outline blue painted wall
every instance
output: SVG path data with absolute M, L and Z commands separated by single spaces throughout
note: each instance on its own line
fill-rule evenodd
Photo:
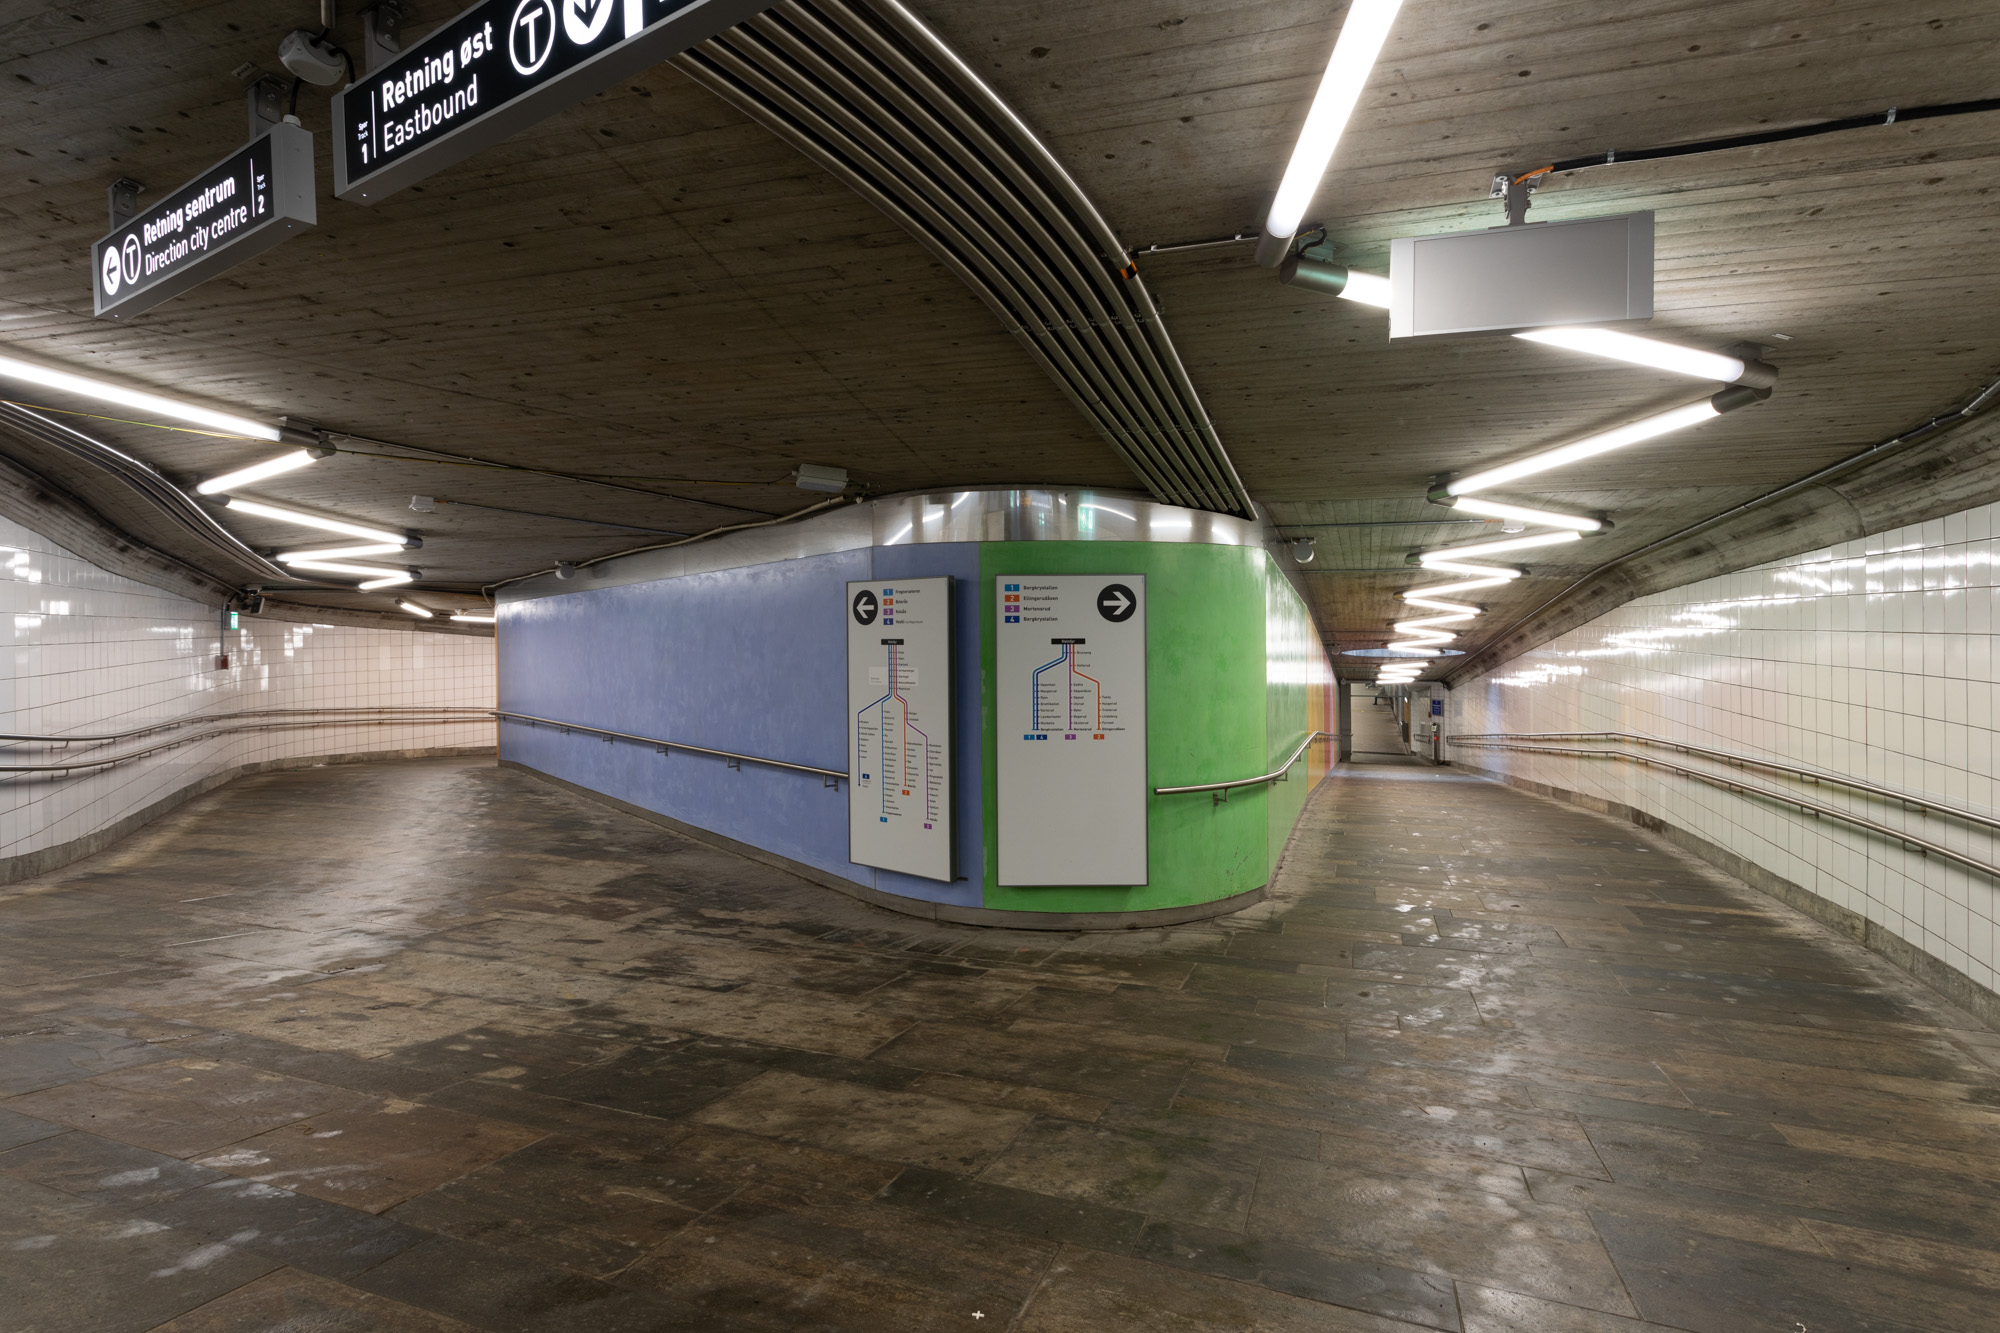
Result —
M 977 544 L 938 544 L 854 551 L 505 604 L 499 614 L 499 707 L 508 710 L 835 769 L 845 769 L 846 583 L 851 580 L 955 576 L 959 581 L 957 755 L 958 876 L 953 884 L 855 865 L 847 859 L 847 787 L 825 788 L 820 777 L 676 752 L 665 758 L 645 747 L 509 723 L 500 726 L 500 757 L 888 893 L 930 901 L 978 906 L 982 844 Z

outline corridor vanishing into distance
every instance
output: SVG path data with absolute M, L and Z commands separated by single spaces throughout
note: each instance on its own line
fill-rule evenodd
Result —
M 2000 1309 L 2000 1037 L 1820 925 L 1619 823 L 1457 772 L 1397 762 L 1342 764 L 1310 804 L 1268 902 L 1200 925 L 1060 935 L 935 924 L 871 907 L 480 760 L 429 760 L 249 776 L 64 871 L 0 889 L 0 1327 L 31 1331 L 868 1330 L 1587 1333 L 1985 1329 Z

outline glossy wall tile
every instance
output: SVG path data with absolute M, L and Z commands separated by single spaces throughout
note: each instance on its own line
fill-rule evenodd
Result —
M 0 519 L 0 632 L 9 636 L 5 670 L 0 675 L 0 731 L 29 735 L 109 733 L 185 717 L 256 709 L 379 706 L 493 706 L 493 639 L 245 618 L 237 632 L 222 631 L 218 609 L 100 569 L 18 524 Z M 88 836 L 195 782 L 244 764 L 317 755 L 494 744 L 492 723 L 481 721 L 440 726 L 380 725 L 261 731 L 213 737 L 109 769 L 77 776 L 0 775 L 0 858 L 24 855 Z M 47 763 L 53 751 L 29 743 L 0 746 L 1 763 Z M 226 640 L 230 669 L 215 669 Z
M 2000 507 L 1988 506 L 1639 599 L 1451 692 L 1447 734 L 1618 731 L 1636 733 L 1853 776 L 1986 815 L 2000 813 L 1993 768 L 2000 708 L 1993 633 L 2000 616 Z M 1991 990 L 1996 988 L 1996 880 L 1912 852 L 1900 842 L 1771 802 L 1623 762 L 1454 746 L 1455 761 L 1631 806 L 1670 822 L 1868 919 Z M 1975 826 L 1833 787 L 1775 781 L 1763 785 L 1784 786 L 1992 864 L 2000 864 L 2000 840 Z M 1665 754 L 1690 767 L 1703 762 Z

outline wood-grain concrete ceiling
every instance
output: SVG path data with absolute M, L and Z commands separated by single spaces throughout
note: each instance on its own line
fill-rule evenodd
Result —
M 268 494 L 426 533 L 425 578 L 463 588 L 645 541 L 645 529 L 694 531 L 799 507 L 787 474 L 800 461 L 843 466 L 877 492 L 1005 483 L 1132 484 L 1115 456 L 967 289 L 861 198 L 671 68 L 660 67 L 370 209 L 321 198 L 318 229 L 125 325 L 89 318 L 88 245 L 104 230 L 103 187 L 123 174 L 161 187 L 189 177 L 241 139 L 243 65 L 274 68 L 277 39 L 318 7 L 261 0 L 105 2 L 41 9 L 0 26 L 0 100 L 9 128 L 0 219 L 0 341 L 29 354 L 269 415 L 286 414 L 427 448 L 626 479 L 662 497 L 431 462 L 346 455 L 267 485 Z M 1706 346 L 1757 340 L 1785 373 L 1773 399 L 1683 435 L 1553 474 L 1526 494 L 1616 516 L 1614 532 L 1567 548 L 1488 601 L 1495 629 L 1602 561 L 1787 482 L 1953 405 L 2000 368 L 2000 261 L 1993 222 L 2000 177 L 2000 115 L 1905 123 L 1692 158 L 1614 166 L 1547 180 L 1530 216 L 1540 221 L 1653 208 L 1660 242 L 1655 335 Z M 1342 262 L 1383 271 L 1390 237 L 1499 224 L 1487 181 L 1500 169 L 2000 92 L 2000 9 L 1986 0 L 1898 3 L 1648 0 L 1609 4 L 1409 0 L 1310 216 L 1324 219 Z M 1700 395 L 1694 382 L 1492 337 L 1390 347 L 1382 312 L 1291 290 L 1249 263 L 1247 246 L 1142 259 L 1172 335 L 1252 496 L 1320 553 L 1303 578 L 1330 643 L 1381 642 L 1413 547 L 1485 531 L 1422 503 L 1427 477 L 1510 457 Z M 1038 132 L 1130 246 L 1188 241 L 1252 228 L 1269 198 L 1331 44 L 1342 6 L 1318 0 L 987 0 L 975 5 L 914 5 Z M 244 459 L 244 445 L 95 421 L 92 429 L 171 472 L 214 472 Z M 422 32 L 454 7 L 420 0 L 407 31 Z M 458 500 L 420 518 L 406 509 L 412 493 Z M 325 97 L 306 91 L 300 115 L 324 131 Z M 101 509 L 142 529 L 112 493 L 90 493 Z M 293 537 L 242 524 L 255 546 Z

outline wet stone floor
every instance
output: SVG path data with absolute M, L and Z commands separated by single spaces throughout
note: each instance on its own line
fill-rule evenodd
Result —
M 1169 930 L 1064 936 L 935 925 L 869 907 L 483 762 L 426 761 L 266 774 L 220 789 L 85 863 L 0 891 L 0 1326 L 6 1333 L 709 1330 L 1631 1333 L 1652 1329 L 1853 1333 L 2000 1328 L 2000 1038 L 1822 927 L 1617 823 L 1450 771 L 1380 761 L 1345 767 L 1317 793 L 1270 902 L 1226 919 Z

